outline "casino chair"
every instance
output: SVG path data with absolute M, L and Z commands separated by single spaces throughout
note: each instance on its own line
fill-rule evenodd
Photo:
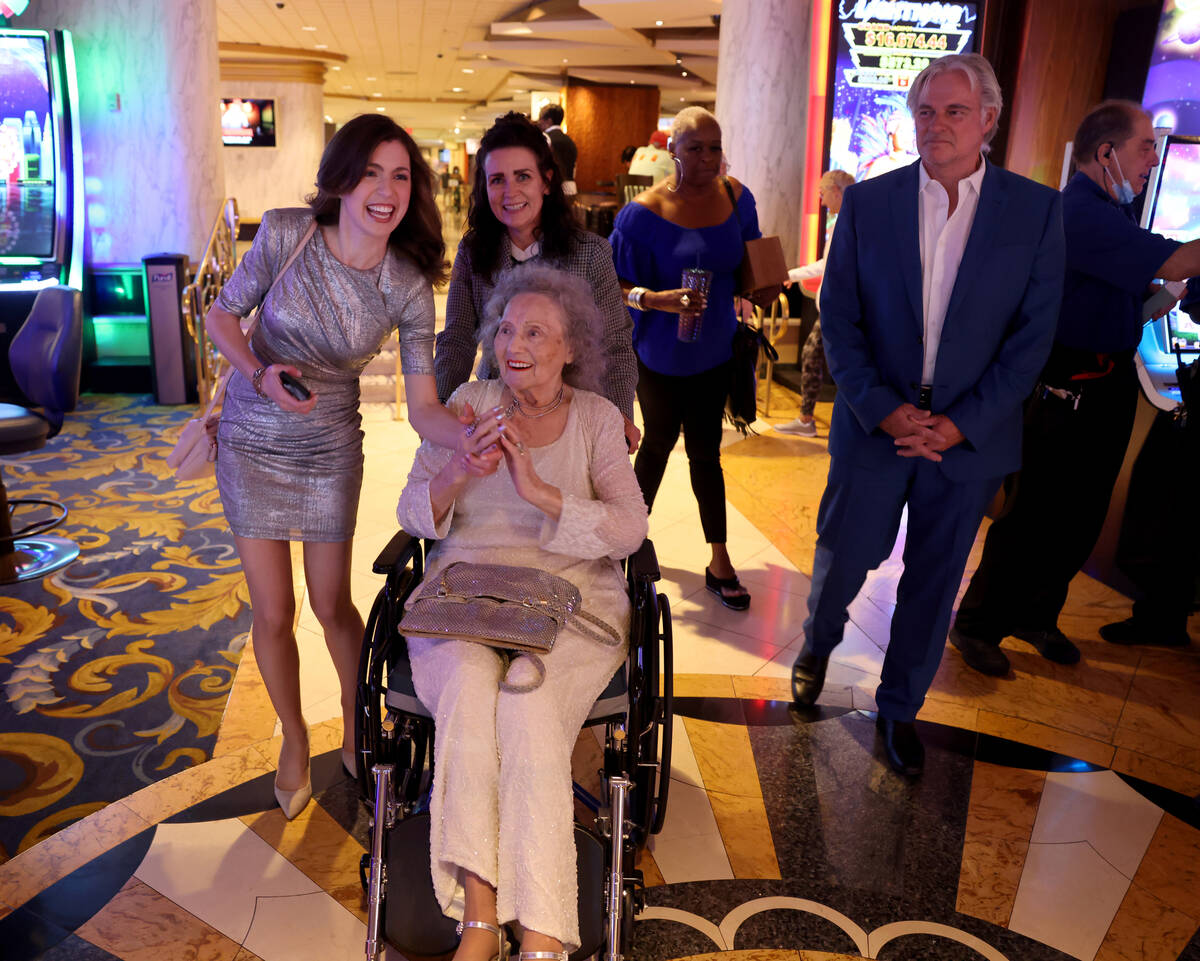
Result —
M 80 292 L 64 285 L 40 290 L 27 319 L 9 345 L 9 363 L 18 386 L 40 411 L 9 403 L 0 403 L 0 456 L 10 456 L 38 449 L 61 430 L 65 413 L 75 409 L 80 391 L 82 356 L 82 301 Z M 39 578 L 72 562 L 79 555 L 79 547 L 68 539 L 44 534 L 64 521 L 69 511 L 61 502 L 42 499 L 8 499 L 0 470 L 0 585 Z M 36 520 L 14 531 L 12 519 L 17 509 L 29 507 L 49 508 L 52 516 Z

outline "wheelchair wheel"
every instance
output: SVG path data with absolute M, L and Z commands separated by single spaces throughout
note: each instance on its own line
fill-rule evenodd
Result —
M 653 595 L 652 609 L 645 612 L 648 638 L 631 653 L 630 706 L 629 716 L 627 768 L 634 783 L 632 802 L 633 842 L 636 848 L 642 848 L 650 836 L 661 831 L 665 817 L 669 789 L 672 745 L 673 691 L 673 660 L 670 607 L 667 597 Z

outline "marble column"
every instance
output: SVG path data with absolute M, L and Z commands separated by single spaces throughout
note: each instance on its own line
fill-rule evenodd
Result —
M 149 253 L 169 251 L 200 258 L 225 193 L 220 141 L 216 0 L 38 0 L 12 22 L 17 29 L 69 29 L 75 44 L 87 211 L 86 258 L 89 265 L 133 264 Z
M 805 156 L 806 107 L 808 100 L 808 67 L 812 0 L 724 0 L 721 11 L 716 109 L 731 175 L 750 187 L 756 199 L 760 224 L 764 235 L 779 235 L 788 263 L 796 263 L 800 244 Z
M 227 147 L 222 150 L 227 195 L 237 198 L 240 216 L 244 220 L 260 221 L 264 211 L 272 208 L 303 206 L 305 196 L 314 192 L 316 175 L 325 143 L 323 99 L 324 65 L 313 61 L 269 61 L 247 62 L 223 59 L 221 65 L 220 98 L 271 99 L 275 103 L 276 147 Z

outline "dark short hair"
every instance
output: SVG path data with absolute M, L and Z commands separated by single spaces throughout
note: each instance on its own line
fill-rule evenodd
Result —
M 539 116 L 539 120 L 549 120 L 552 125 L 560 125 L 563 121 L 565 115 L 563 109 L 560 105 L 551 103 L 543 106 L 540 111 Z
M 580 229 L 563 191 L 563 179 L 544 133 L 523 113 L 510 112 L 497 119 L 482 138 L 475 160 L 468 215 L 468 228 L 463 238 L 474 271 L 490 280 L 504 248 L 506 229 L 493 213 L 488 199 L 486 165 L 487 157 L 493 150 L 510 147 L 524 147 L 534 154 L 539 172 L 548 185 L 549 192 L 544 198 L 540 216 L 540 242 L 542 254 L 549 259 L 564 258 L 569 252 L 576 232 Z
M 389 247 L 413 261 L 431 284 L 439 284 L 446 280 L 448 273 L 440 216 L 434 198 L 434 174 L 411 136 L 391 118 L 378 114 L 362 114 L 353 118 L 337 131 L 326 146 L 317 172 L 316 191 L 306 198 L 317 223 L 328 226 L 338 224 L 342 196 L 354 190 L 363 179 L 371 156 L 378 146 L 387 142 L 399 142 L 408 152 L 411 175 L 411 194 L 405 215 L 389 237 Z
M 1111 143 L 1116 150 L 1134 135 L 1136 117 L 1147 115 L 1141 106 L 1133 101 L 1115 99 L 1105 101 L 1094 107 L 1086 114 L 1076 131 L 1073 146 L 1073 156 L 1076 164 L 1092 162 L 1101 144 Z
M 627 145 L 623 150 L 621 156 L 621 164 L 629 164 L 633 159 L 639 147 L 635 145 Z

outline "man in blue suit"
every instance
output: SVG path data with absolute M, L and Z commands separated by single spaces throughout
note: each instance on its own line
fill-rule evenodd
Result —
M 907 100 L 917 129 L 919 162 L 847 188 L 827 259 L 821 306 L 826 357 L 838 389 L 830 435 L 831 466 L 817 521 L 818 536 L 803 648 L 792 669 L 793 698 L 801 708 L 816 703 L 830 654 L 842 638 L 848 609 L 866 578 L 891 552 L 905 506 L 909 510 L 903 570 L 877 697 L 879 738 L 891 767 L 912 776 L 923 770 L 924 749 L 912 724 L 940 663 L 956 593 L 984 510 L 1005 476 L 1019 467 L 1023 402 L 1034 386 L 1051 347 L 1061 295 L 1065 254 L 1059 193 L 988 164 L 981 153 L 994 133 L 1002 103 L 994 71 L 983 57 L 972 54 L 935 59 L 914 81 Z

